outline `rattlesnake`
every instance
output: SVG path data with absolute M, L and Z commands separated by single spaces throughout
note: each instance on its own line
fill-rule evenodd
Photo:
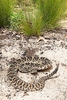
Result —
M 58 64 L 57 66 L 53 72 L 46 76 L 41 77 L 37 82 L 29 83 L 28 83 L 23 80 L 19 78 L 17 74 L 18 74 L 18 70 L 19 71 L 26 73 L 28 72 L 31 73 L 36 73 L 39 71 L 37 70 L 42 70 L 47 69 L 51 67 L 52 67 L 52 63 L 48 58 L 35 56 L 31 57 L 33 56 L 28 56 L 30 57 L 22 57 L 19 59 L 15 59 L 13 58 L 10 62 L 10 67 L 9 67 L 7 76 L 9 81 L 10 81 L 10 84 L 16 89 L 18 89 L 26 92 L 31 91 L 36 91 L 40 90 L 44 88 L 45 82 L 46 80 L 51 78 L 51 76 L 55 74 L 58 70 Z

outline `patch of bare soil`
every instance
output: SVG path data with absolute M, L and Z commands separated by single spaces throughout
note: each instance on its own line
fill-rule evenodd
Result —
M 38 37 L 30 36 L 32 37 L 27 37 L 22 34 L 20 34 L 19 32 L 11 31 L 7 30 L 9 29 L 0 29 L 0 100 L 38 100 L 44 100 L 45 97 L 45 100 L 67 100 L 67 29 L 60 29 L 50 30 L 49 32 L 45 32 L 40 40 Z M 9 67 L 9 62 L 13 57 L 16 58 L 20 58 L 22 56 L 26 56 L 33 55 L 31 56 L 35 55 L 35 54 L 39 56 L 43 56 L 48 58 L 49 59 L 53 62 L 53 66 L 55 66 L 57 62 L 58 64 L 59 62 L 59 69 L 57 75 L 59 75 L 60 76 L 54 79 L 49 80 L 45 82 L 45 86 L 42 91 L 29 92 L 28 94 L 30 95 L 26 96 L 23 96 L 24 92 L 22 91 L 17 91 L 11 86 L 7 80 L 7 71 Z M 31 74 L 30 77 L 27 73 L 26 77 L 25 76 L 25 74 L 23 75 L 23 73 L 19 73 L 19 75 L 24 77 L 26 78 L 26 79 L 31 78 Z M 46 72 L 48 73 L 50 73 L 50 71 Z M 45 75 L 47 73 L 45 72 L 44 72 Z

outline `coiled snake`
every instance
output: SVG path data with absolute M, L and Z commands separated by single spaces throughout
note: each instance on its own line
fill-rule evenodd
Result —
M 58 70 L 58 66 L 59 66 L 58 64 L 54 71 L 46 76 L 41 77 L 37 82 L 29 83 L 28 83 L 23 80 L 19 78 L 17 74 L 18 74 L 18 71 L 25 73 L 29 73 L 27 72 L 32 73 L 36 73 L 40 70 L 44 70 L 49 68 L 52 67 L 52 62 L 47 58 L 43 57 L 39 57 L 35 55 L 36 56 L 31 57 L 33 56 L 23 57 L 19 58 L 21 59 L 15 59 L 13 58 L 10 62 L 10 66 L 8 70 L 8 74 L 7 75 L 8 79 L 13 87 L 16 89 L 18 89 L 26 92 L 31 91 L 37 91 L 43 89 L 45 85 L 45 81 L 51 78 L 51 76 L 53 76 Z

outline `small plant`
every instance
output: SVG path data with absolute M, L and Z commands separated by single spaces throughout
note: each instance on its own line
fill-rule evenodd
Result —
M 42 33 L 40 33 L 42 29 L 43 25 L 42 18 L 40 11 L 37 9 L 36 11 L 34 8 L 34 10 L 30 12 L 30 11 L 25 13 L 24 11 L 23 16 L 21 23 L 22 21 L 21 26 L 22 30 L 27 36 L 34 35 L 38 36 Z
M 21 19 L 22 15 L 21 17 L 21 12 L 19 11 L 15 12 L 14 11 L 11 15 L 10 28 L 10 29 L 14 30 L 13 29 L 17 31 L 19 30 L 19 27 Z
M 37 0 L 37 4 L 42 13 L 44 24 L 44 29 L 47 30 L 52 29 L 50 28 L 54 28 L 58 25 L 59 19 L 60 21 L 62 17 L 65 13 L 67 9 L 67 0 Z
M 11 11 L 11 0 L 0 0 L 0 27 L 7 26 L 11 25 L 10 24 Z

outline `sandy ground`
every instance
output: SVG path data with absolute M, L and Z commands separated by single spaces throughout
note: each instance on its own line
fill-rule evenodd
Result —
M 29 38 L 26 37 L 21 34 L 18 33 L 14 31 L 13 32 L 9 31 L 6 29 L 1 29 L 0 32 L 0 100 L 67 100 L 67 29 L 57 29 L 49 32 L 45 32 L 43 36 L 44 39 L 40 39 L 38 42 L 38 38 L 33 36 Z M 11 86 L 7 80 L 7 71 L 9 67 L 9 62 L 13 57 L 16 58 L 20 58 L 22 56 L 28 55 L 32 55 L 37 54 L 38 56 L 42 56 L 46 57 L 52 61 L 53 63 L 53 68 L 57 67 L 56 66 L 56 63 L 59 63 L 59 69 L 56 75 L 59 75 L 59 77 L 48 80 L 45 82 L 45 86 L 42 91 L 28 92 L 29 95 L 23 97 L 24 93 L 23 91 L 17 91 Z M 28 74 L 19 73 L 19 77 L 24 78 L 25 81 L 30 81 L 28 80 L 31 79 L 32 76 L 32 79 L 35 78 L 35 77 Z M 45 72 L 44 73 L 46 76 L 46 72 L 48 74 L 54 69 L 49 70 Z M 39 77 L 44 74 L 42 73 L 39 73 L 38 77 Z

